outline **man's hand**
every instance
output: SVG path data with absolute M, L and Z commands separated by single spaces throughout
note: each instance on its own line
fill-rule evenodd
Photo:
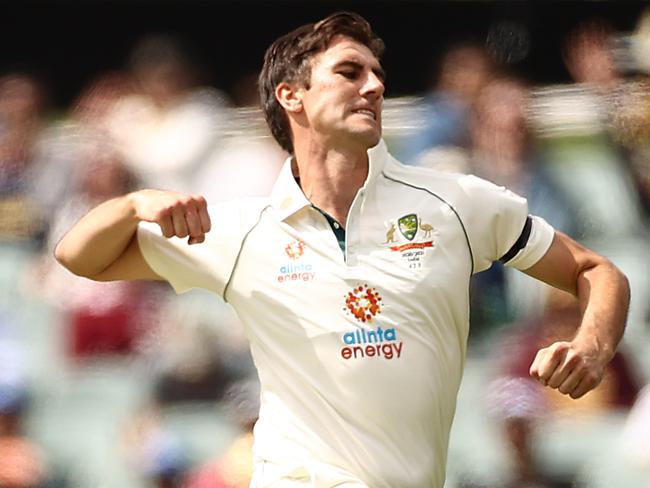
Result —
M 629 283 L 625 275 L 608 260 L 576 242 L 561 232 L 556 232 L 554 240 L 545 256 L 525 272 L 529 275 L 576 296 L 582 311 L 582 319 L 574 338 L 569 342 L 557 342 L 539 351 L 530 369 L 530 375 L 546 385 L 574 398 L 579 398 L 597 386 L 602 380 L 605 367 L 614 355 L 624 331 L 630 295 Z
M 136 216 L 138 220 L 158 223 L 164 236 L 168 238 L 175 236 L 182 238 L 189 236 L 188 244 L 202 243 L 205 239 L 205 234 L 210 231 L 211 225 L 210 218 L 208 214 L 206 200 L 201 196 L 187 195 L 168 191 L 152 190 L 143 190 L 131 194 Z
M 182 238 L 189 236 L 188 244 L 202 243 L 211 227 L 205 198 L 158 190 L 142 190 L 106 201 L 90 211 L 64 236 L 55 249 L 55 256 L 62 265 L 75 274 L 99 281 L 150 279 L 157 280 L 163 279 L 150 268 L 140 251 L 136 235 L 138 223 L 142 221 L 154 222 L 160 225 L 163 235 L 168 238 L 174 236 Z
M 574 342 L 556 342 L 545 348 L 539 350 L 529 370 L 530 375 L 544 385 L 558 390 L 574 399 L 579 398 L 599 385 L 603 378 L 605 365 L 609 362 L 609 358 L 602 359 L 600 354 L 592 348 L 586 348 Z

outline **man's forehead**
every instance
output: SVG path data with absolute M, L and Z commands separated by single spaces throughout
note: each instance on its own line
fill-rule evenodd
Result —
M 313 60 L 314 64 L 321 64 L 331 66 L 338 64 L 344 61 L 351 61 L 363 65 L 368 64 L 372 67 L 380 67 L 381 65 L 379 61 L 368 47 L 358 41 L 345 36 L 336 36 L 332 41 L 326 50 L 316 55 Z

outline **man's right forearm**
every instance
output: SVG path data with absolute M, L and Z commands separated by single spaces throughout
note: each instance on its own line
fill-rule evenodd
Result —
M 92 210 L 73 226 L 58 244 L 55 250 L 55 257 L 62 265 L 75 274 L 86 277 L 91 278 L 102 272 L 120 257 L 135 236 L 139 220 L 135 207 L 133 193 L 104 202 Z
M 203 197 L 158 190 L 141 190 L 136 192 L 104 202 L 86 215 L 64 236 L 55 249 L 55 256 L 61 264 L 75 274 L 102 281 L 108 280 L 161 279 L 149 266 L 140 252 L 137 242 L 133 242 L 140 220 L 158 224 L 164 237 L 188 238 L 187 245 L 198 244 L 205 240 L 205 234 L 210 231 L 211 225 L 206 202 Z

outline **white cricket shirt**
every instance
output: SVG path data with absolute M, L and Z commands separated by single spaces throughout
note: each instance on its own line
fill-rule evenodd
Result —
M 370 150 L 370 174 L 353 202 L 348 215 L 345 256 L 326 218 L 308 202 L 293 176 L 288 160 L 269 198 L 237 201 L 209 207 L 213 226 L 204 243 L 190 246 L 182 238 L 165 239 L 156 224 L 141 223 L 137 236 L 145 260 L 180 293 L 194 287 L 205 288 L 223 297 L 236 309 L 245 327 L 262 386 L 260 417 L 255 429 L 256 471 L 253 486 L 295 486 L 331 487 L 343 482 L 375 488 L 443 487 L 449 434 L 463 369 L 469 324 L 468 287 L 471 274 L 488 268 L 492 262 L 508 254 L 508 265 L 526 270 L 540 259 L 550 246 L 554 231 L 543 219 L 528 217 L 526 200 L 474 176 L 445 174 L 426 169 L 402 166 L 387 153 L 384 143 Z

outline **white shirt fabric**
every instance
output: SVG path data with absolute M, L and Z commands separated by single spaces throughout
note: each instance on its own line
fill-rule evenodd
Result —
M 444 174 L 428 169 L 403 166 L 388 154 L 383 142 L 369 151 L 370 174 L 351 205 L 347 221 L 345 255 L 325 217 L 309 203 L 292 175 L 291 161 L 287 161 L 269 198 L 236 201 L 209 207 L 213 228 L 201 245 L 188 246 L 184 239 L 163 239 L 156 224 L 141 223 L 138 234 L 140 247 L 149 265 L 180 293 L 195 287 L 205 288 L 223 297 L 234 307 L 244 324 L 261 382 L 261 412 L 255 428 L 256 472 L 251 486 L 352 486 L 416 488 L 443 487 L 449 434 L 463 370 L 469 324 L 468 284 L 472 273 L 486 269 L 517 243 L 528 217 L 526 200 L 474 176 Z M 524 270 L 538 261 L 550 247 L 554 231 L 544 220 L 533 217 L 529 241 L 507 264 Z

